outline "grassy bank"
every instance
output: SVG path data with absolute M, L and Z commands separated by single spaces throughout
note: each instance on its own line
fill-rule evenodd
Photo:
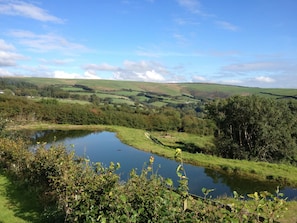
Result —
M 292 186 L 297 186 L 297 167 L 284 164 L 273 164 L 265 162 L 258 162 L 239 160 L 226 159 L 200 153 L 193 154 L 187 152 L 183 152 L 183 158 L 185 162 L 198 166 L 201 166 L 229 174 L 236 174 L 248 178 L 254 178 L 263 181 L 269 180 L 276 181 L 281 185 Z M 118 137 L 125 143 L 139 149 L 172 159 L 174 158 L 174 149 L 158 145 L 146 137 L 144 130 L 138 130 L 119 127 L 115 127 L 115 131 L 118 132 Z M 203 137 L 195 136 L 182 133 L 173 133 L 174 136 L 177 142 L 184 142 L 188 140 L 196 140 L 199 144 L 199 140 L 203 144 L 208 144 L 211 142 Z M 157 135 L 158 140 L 162 142 L 164 139 L 157 134 L 159 133 L 152 133 L 153 135 Z
M 15 126 L 10 128 L 15 130 L 26 129 L 38 130 L 53 129 L 68 130 L 83 129 L 97 131 L 109 131 L 116 132 L 119 139 L 124 143 L 138 149 L 156 154 L 170 159 L 174 159 L 175 148 L 182 144 L 192 143 L 199 147 L 209 147 L 213 146 L 211 138 L 204 137 L 183 133 L 178 133 L 174 132 L 170 133 L 164 133 L 156 132 L 148 133 L 144 130 L 135 129 L 117 126 L 89 125 L 86 126 L 76 125 L 31 124 L 33 125 Z M 241 160 L 224 159 L 215 156 L 207 155 L 200 153 L 192 154 L 194 153 L 183 152 L 183 160 L 187 163 L 212 169 L 225 173 L 234 175 L 235 174 L 243 177 L 256 179 L 262 181 L 266 181 L 268 180 L 276 182 L 280 185 L 293 186 L 297 187 L 297 167 L 285 164 L 274 164 L 263 162 L 257 162 Z M 166 147 L 156 143 L 147 135 L 149 134 L 155 138 Z
M 15 185 L 11 180 L 1 173 L 0 174 L 0 223 L 14 223 L 37 222 L 41 222 L 39 214 L 41 211 L 38 204 L 35 196 L 24 188 L 20 188 Z

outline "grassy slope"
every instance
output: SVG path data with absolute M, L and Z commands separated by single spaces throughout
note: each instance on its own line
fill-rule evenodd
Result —
M 98 91 L 117 91 L 119 92 L 123 89 L 129 89 L 133 91 L 146 92 L 154 92 L 160 94 L 166 94 L 172 96 L 180 96 L 183 94 L 199 94 L 204 97 L 215 97 L 220 96 L 219 92 L 226 96 L 235 95 L 242 95 L 255 94 L 269 96 L 280 97 L 280 95 L 285 96 L 297 96 L 297 89 L 276 89 L 248 87 L 235 86 L 231 85 L 208 84 L 204 83 L 155 83 L 147 82 L 125 81 L 102 80 L 78 79 L 65 79 L 43 78 L 28 77 L 24 78 L 14 78 L 19 79 L 41 86 L 49 85 L 53 84 L 64 85 L 71 85 L 78 84 L 85 85 Z
M 105 80 L 75 79 L 62 79 L 25 77 L 27 78 L 13 78 L 34 84 L 40 87 L 47 85 L 59 85 L 63 90 L 73 94 L 83 95 L 89 97 L 94 93 L 102 100 L 108 99 L 109 103 L 118 104 L 125 104 L 134 106 L 136 104 L 148 104 L 158 107 L 164 106 L 171 104 L 198 103 L 197 98 L 202 99 L 211 99 L 225 97 L 229 97 L 233 95 L 249 95 L 253 94 L 260 95 L 267 97 L 282 98 L 288 97 L 297 99 L 297 89 L 271 89 L 255 88 L 227 85 L 199 83 L 154 83 L 148 82 L 126 81 Z M 77 85 L 83 85 L 95 90 L 91 92 L 79 87 L 74 87 L 75 83 Z M 60 100 L 67 103 L 76 103 L 78 101 L 62 99 Z M 151 102 L 149 98 L 154 98 L 155 102 Z M 137 95 L 140 93 L 144 93 L 147 95 Z M 134 96 L 131 98 L 128 96 Z

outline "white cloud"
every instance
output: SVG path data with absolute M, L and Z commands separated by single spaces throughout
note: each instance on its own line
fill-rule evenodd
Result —
M 260 77 L 255 77 L 255 80 L 261 82 L 267 83 L 271 83 L 275 82 L 275 80 L 269 77 L 265 76 L 258 76 Z
M 23 58 L 21 56 L 21 55 L 11 52 L 0 51 L 0 67 L 3 66 L 15 66 L 16 64 L 16 60 Z
M 40 62 L 44 64 L 55 65 L 66 65 L 74 61 L 74 60 L 69 58 L 67 59 L 49 59 L 51 60 L 42 58 L 38 60 L 40 61 Z
M 73 73 L 69 73 L 64 71 L 58 70 L 53 72 L 53 76 L 54 78 L 71 79 L 100 79 L 98 76 L 88 72 L 86 72 L 82 75 L 83 74 Z
M 221 28 L 227 30 L 233 31 L 237 31 L 239 28 L 236 26 L 228 22 L 224 21 L 216 21 L 215 23 Z
M 178 4 L 183 7 L 189 11 L 193 13 L 200 13 L 200 3 L 196 0 L 177 0 Z
M 176 0 L 181 7 L 182 7 L 191 13 L 194 14 L 204 17 L 213 17 L 214 15 L 207 13 L 206 12 L 202 10 L 202 7 L 199 0 Z
M 48 34 L 36 34 L 32 32 L 23 30 L 15 30 L 8 33 L 12 36 L 18 39 L 21 44 L 25 46 L 34 51 L 40 52 L 55 51 L 59 50 L 57 51 L 68 53 L 74 51 L 80 50 L 81 51 L 87 51 L 88 49 L 83 45 L 69 41 L 63 37 L 55 34 L 50 33 Z
M 1 39 L 0 40 L 0 50 L 4 51 L 8 51 L 15 50 L 15 47 L 12 45 L 7 43 L 5 40 Z
M 154 70 L 148 70 L 148 71 L 137 73 L 135 72 L 136 75 L 141 79 L 145 81 L 165 81 L 165 79 L 162 75 L 158 73 Z
M 25 57 L 19 54 L 14 52 L 15 48 L 13 45 L 7 43 L 2 39 L 0 39 L 0 67 L 3 66 L 14 66 L 16 65 L 18 60 L 26 59 L 25 58 Z
M 233 80 L 225 80 L 221 81 L 222 84 L 237 85 L 239 85 L 243 83 L 243 81 L 239 80 L 231 79 Z
M 102 79 L 98 76 L 96 75 L 98 74 L 91 72 L 88 71 L 84 72 L 84 73 L 83 77 L 87 79 Z
M 46 22 L 63 23 L 63 20 L 57 17 L 50 14 L 45 10 L 32 4 L 24 2 L 25 1 L 0 1 L 0 14 L 2 14 L 14 16 L 18 16 L 25 17 L 33 19 L 44 22 Z
M 72 79 L 73 78 L 79 78 L 80 76 L 79 74 L 73 73 L 68 73 L 64 71 L 61 71 L 57 70 L 59 71 L 54 71 L 53 74 L 54 74 L 53 77 L 56 78 L 63 78 L 61 79 L 65 78 L 68 79 L 68 78 Z
M 120 80 L 126 80 L 145 81 L 162 82 L 166 80 L 165 76 L 170 74 L 169 70 L 161 64 L 155 62 L 147 61 L 140 61 L 138 62 L 126 60 L 121 67 L 114 66 L 106 63 L 95 65 L 97 64 L 89 64 L 82 67 L 88 72 L 94 74 L 102 72 L 111 72 L 113 75 L 113 79 Z
M 160 82 L 161 81 L 165 81 L 165 79 L 164 75 L 168 74 L 168 72 L 166 68 L 161 65 L 162 64 L 146 61 L 135 62 L 133 61 L 124 61 L 123 68 L 121 68 L 116 72 L 114 74 L 114 78 L 118 80 L 127 80 L 148 81 L 156 81 Z
M 193 82 L 206 82 L 206 78 L 201 76 L 193 76 L 192 78 Z
M 0 76 L 14 76 L 14 74 L 5 69 L 1 69 L 0 67 Z
M 101 63 L 103 64 L 88 64 L 83 67 L 84 69 L 89 70 L 93 70 L 108 71 L 117 71 L 119 68 L 115 66 L 110 65 L 106 63 Z

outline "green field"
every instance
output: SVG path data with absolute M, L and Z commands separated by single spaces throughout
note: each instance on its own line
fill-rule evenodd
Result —
M 61 91 L 68 95 L 69 99 L 77 99 L 75 100 L 68 100 L 68 98 L 61 99 L 62 102 L 71 103 L 80 103 L 79 100 L 83 103 L 88 102 L 92 95 L 99 97 L 100 103 L 117 104 L 124 104 L 132 106 L 138 105 L 143 106 L 162 107 L 162 106 L 183 104 L 200 103 L 217 98 L 226 98 L 235 95 L 251 95 L 253 94 L 265 97 L 271 97 L 279 99 L 290 98 L 297 99 L 297 89 L 274 89 L 236 86 L 230 85 L 224 85 L 204 83 L 159 83 L 128 81 L 108 80 L 94 79 L 96 80 L 85 79 L 66 79 L 29 77 L 19 78 L 14 77 L 9 79 L 25 82 L 36 85 L 40 88 L 54 86 L 56 90 Z
M 279 98 L 286 97 L 297 97 L 297 89 L 273 88 L 266 88 L 246 87 L 230 85 L 226 85 L 202 83 L 154 83 L 148 82 L 126 81 L 107 80 L 73 79 L 42 78 L 30 77 L 23 78 L 13 78 L 34 84 L 38 86 L 57 85 L 63 85 L 63 89 L 71 92 L 84 89 L 72 87 L 76 84 L 87 86 L 93 89 L 97 92 L 102 92 L 125 96 L 136 95 L 141 92 L 152 92 L 159 95 L 166 95 L 172 97 L 179 96 L 190 99 L 184 95 L 206 98 L 225 97 L 233 95 L 249 95 L 254 94 Z

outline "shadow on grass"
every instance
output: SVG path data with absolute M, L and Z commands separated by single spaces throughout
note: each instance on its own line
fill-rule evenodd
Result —
M 210 155 L 213 155 L 213 153 L 212 149 L 210 149 L 202 148 L 198 146 L 194 143 L 188 143 L 180 141 L 178 141 L 174 142 L 178 145 L 172 146 L 174 145 L 169 145 L 165 144 L 158 139 L 158 138 L 151 135 L 149 135 L 149 138 L 155 143 L 159 145 L 173 149 L 177 149 L 178 148 L 184 151 L 186 151 L 190 153 L 202 153 Z
M 2 172 L 4 171 L 0 171 L 0 174 L 6 177 L 8 180 L 3 184 L 2 185 L 5 189 L 5 194 L 7 198 L 9 201 L 9 203 L 7 207 L 8 208 L 14 212 L 14 216 L 24 220 L 25 221 L 29 222 L 36 223 L 42 222 L 41 216 L 42 210 L 41 205 L 38 203 L 36 194 L 30 191 L 25 187 L 22 186 L 22 187 L 15 184 L 11 177 L 7 176 L 8 175 Z

